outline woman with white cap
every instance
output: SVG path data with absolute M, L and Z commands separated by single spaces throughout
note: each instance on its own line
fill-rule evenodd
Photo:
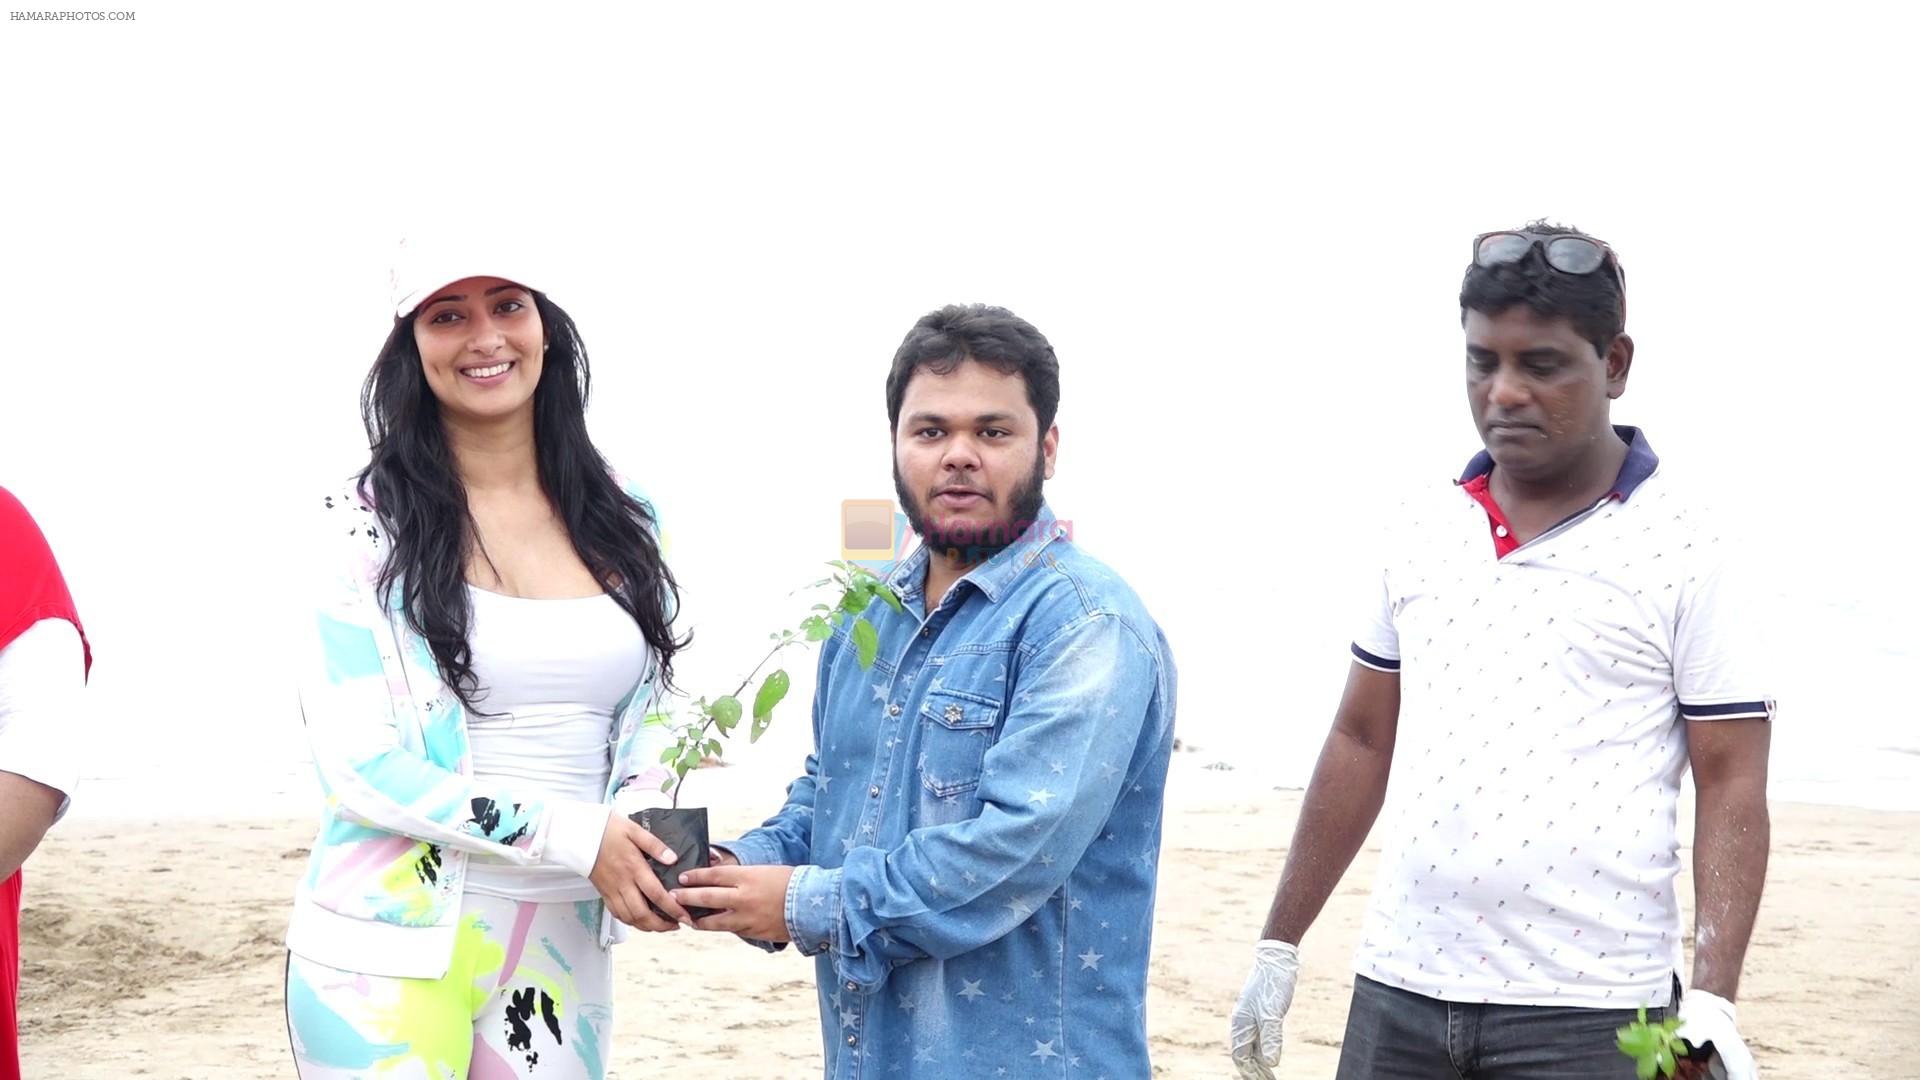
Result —
M 663 560 L 652 506 L 610 471 L 586 434 L 587 356 L 572 319 L 535 286 L 543 277 L 524 263 L 441 244 L 405 244 L 393 278 L 395 324 L 363 387 L 362 410 L 373 454 L 351 489 L 325 498 L 316 532 L 316 603 L 300 700 L 326 803 L 288 934 L 287 1015 L 294 1058 L 303 1079 L 355 1077 L 600 1078 L 605 1071 L 612 1010 L 610 944 L 624 936 L 614 921 L 649 931 L 674 931 L 688 916 L 661 887 L 643 857 L 671 865 L 676 855 L 614 807 L 660 795 L 665 728 L 643 723 L 650 703 L 671 681 L 677 587 Z

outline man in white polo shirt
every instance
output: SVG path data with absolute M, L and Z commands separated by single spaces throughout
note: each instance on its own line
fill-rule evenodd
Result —
M 1732 1005 L 1764 878 L 1769 843 L 1765 780 L 1773 705 L 1748 634 L 1754 621 L 1730 547 L 1735 537 L 1661 462 L 1644 432 L 1611 424 L 1610 402 L 1624 392 L 1635 348 L 1625 332 L 1624 277 L 1609 247 L 1574 230 L 1540 224 L 1477 238 L 1461 294 L 1469 404 L 1485 446 L 1454 482 L 1435 484 L 1404 506 L 1390 530 L 1341 705 L 1309 788 L 1252 973 L 1232 1018 L 1231 1051 L 1243 1077 L 1272 1077 L 1297 970 L 1297 946 L 1379 816 L 1395 766 L 1382 858 L 1356 961 L 1356 981 L 1339 1071 L 1340 1078 L 1631 1080 L 1635 1066 L 1615 1048 L 1615 1031 L 1645 1006 L 1651 1020 L 1678 1008 L 1684 1038 L 1712 1049 L 1732 1080 L 1755 1075 Z M 1690 990 L 1678 995 L 1682 958 L 1675 817 L 1682 776 L 1690 764 L 1698 793 L 1694 864 L 1697 945 Z

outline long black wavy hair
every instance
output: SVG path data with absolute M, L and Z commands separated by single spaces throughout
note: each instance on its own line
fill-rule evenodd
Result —
M 388 600 L 398 586 L 407 624 L 427 642 L 444 681 L 471 711 L 479 692 L 468 639 L 473 613 L 464 573 L 476 543 L 475 527 L 442 421 L 440 404 L 426 381 L 411 316 L 397 318 L 363 386 L 360 408 L 371 450 L 371 461 L 358 475 L 358 489 L 369 496 L 387 532 L 389 550 L 377 584 Z M 624 491 L 589 438 L 585 421 L 591 374 L 584 343 L 573 320 L 541 292 L 531 292 L 547 338 L 543 372 L 533 394 L 535 449 L 539 478 L 579 557 L 602 586 L 637 623 L 658 662 L 658 686 L 671 689 L 673 658 L 691 639 L 672 635 L 671 616 L 679 607 L 679 589 L 655 542 L 657 522 L 650 507 Z

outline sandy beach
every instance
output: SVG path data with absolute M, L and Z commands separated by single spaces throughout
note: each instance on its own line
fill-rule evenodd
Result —
M 68 821 L 55 830 L 27 868 L 22 971 L 23 1063 L 28 1077 L 188 1080 L 291 1077 L 281 1005 L 282 930 L 313 826 L 308 820 Z M 1920 814 L 1778 803 L 1770 880 L 1742 986 L 1741 1023 L 1768 1080 L 1920 1077 Z M 1186 759 L 1171 783 L 1149 1012 L 1155 1077 L 1231 1077 L 1222 1049 L 1225 1027 L 1297 813 L 1299 793 L 1220 783 Z M 620 992 L 610 1076 L 630 1080 L 659 1075 L 795 1080 L 819 1075 L 811 963 L 790 954 L 768 957 L 727 937 L 683 933 L 636 937 L 617 953 Z M 1344 1026 L 1350 984 L 1349 963 L 1376 856 L 1372 844 L 1351 870 L 1306 944 L 1302 982 L 1289 1020 L 1283 1077 L 1330 1077 Z M 712 1021 L 702 1029 L 654 1017 L 650 991 L 670 979 L 678 1001 L 704 1001 Z M 767 806 L 715 809 L 716 836 L 753 823 Z

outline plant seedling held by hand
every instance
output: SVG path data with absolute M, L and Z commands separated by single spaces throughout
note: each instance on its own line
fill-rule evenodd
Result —
M 1616 1045 L 1621 1052 L 1634 1060 L 1637 1080 L 1721 1080 L 1708 1066 L 1712 1056 L 1710 1048 L 1693 1048 L 1676 1033 L 1682 1022 L 1677 1016 L 1671 1016 L 1657 1023 L 1649 1023 L 1643 1006 L 1636 1021 L 1616 1030 Z
M 740 698 L 768 664 L 789 647 L 827 640 L 838 627 L 846 626 L 861 669 L 870 669 L 878 653 L 878 631 L 864 614 L 877 598 L 898 614 L 906 611 L 895 593 L 871 571 L 854 563 L 835 561 L 833 576 L 811 584 L 809 589 L 837 586 L 840 594 L 834 604 L 816 603 L 797 627 L 771 633 L 772 648 L 732 692 L 710 700 L 704 697 L 694 700 L 692 717 L 677 724 L 670 710 L 650 713 L 645 723 L 669 727 L 677 739 L 659 757 L 675 773 L 660 788 L 672 796 L 670 808 L 651 808 L 628 816 L 664 842 L 680 859 L 666 867 L 649 857 L 648 864 L 669 891 L 678 887 L 681 871 L 709 865 L 711 856 L 706 807 L 682 808 L 679 803 L 680 790 L 688 774 L 708 758 L 722 758 L 726 742 L 747 714 Z M 748 741 L 755 742 L 767 731 L 775 707 L 786 697 L 791 677 L 778 667 L 762 678 L 753 697 Z M 699 919 L 712 912 L 702 909 L 689 909 L 689 915 Z

